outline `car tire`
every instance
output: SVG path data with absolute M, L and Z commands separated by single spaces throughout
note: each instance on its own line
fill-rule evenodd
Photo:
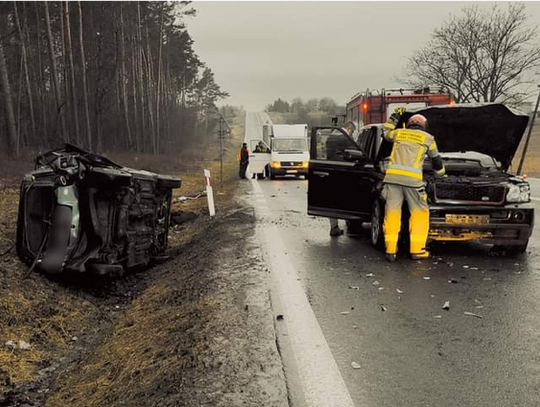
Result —
M 364 229 L 362 227 L 362 222 L 359 220 L 346 220 L 347 232 L 347 234 L 352 235 L 360 235 L 364 233 Z
M 264 179 L 264 173 L 257 173 L 257 179 L 261 180 Z
M 383 204 L 380 200 L 376 199 L 372 207 L 371 222 L 370 232 L 371 242 L 374 247 L 379 250 L 384 251 L 385 247 L 384 238 L 383 224 L 384 220 L 384 208 Z
M 276 176 L 272 171 L 271 168 L 269 172 L 270 178 L 272 180 L 273 180 L 277 177 Z

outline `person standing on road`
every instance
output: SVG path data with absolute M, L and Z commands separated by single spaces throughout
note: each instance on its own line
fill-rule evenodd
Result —
M 434 137 L 426 131 L 428 126 L 427 119 L 418 113 L 409 118 L 405 128 L 395 129 L 400 117 L 399 113 L 393 113 L 385 125 L 384 138 L 393 143 L 393 147 L 383 183 L 382 197 L 386 200 L 385 214 L 383 227 L 385 239 L 387 261 L 396 261 L 398 239 L 401 226 L 401 216 L 403 200 L 407 201 L 410 213 L 409 227 L 410 239 L 410 251 L 412 259 L 419 260 L 429 258 L 431 254 L 425 249 L 429 230 L 429 208 L 423 180 L 423 164 L 427 154 L 431 159 L 432 167 L 436 176 L 444 176 L 445 170 Z
M 242 180 L 246 178 L 246 171 L 249 164 L 249 152 L 247 148 L 247 143 L 243 143 L 238 155 L 239 167 L 239 176 Z

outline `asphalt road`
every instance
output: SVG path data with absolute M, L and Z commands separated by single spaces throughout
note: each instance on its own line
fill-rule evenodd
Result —
M 479 407 L 540 406 L 540 266 L 538 232 L 533 235 L 527 254 L 514 257 L 490 257 L 489 247 L 468 243 L 439 244 L 433 250 L 434 259 L 417 263 L 404 257 L 391 264 L 386 262 L 383 255 L 372 247 L 367 236 L 330 238 L 328 219 L 307 216 L 307 180 L 286 179 L 251 181 L 260 186 L 261 195 L 253 206 L 265 205 L 264 215 L 259 220 L 263 227 L 276 226 L 286 255 L 296 270 L 301 284 L 352 399 L 357 407 L 469 406 Z M 532 180 L 536 206 L 540 204 L 540 181 Z M 441 309 L 447 300 L 450 304 L 449 310 Z M 361 368 L 352 368 L 353 361 Z M 465 315 L 466 311 L 478 316 Z

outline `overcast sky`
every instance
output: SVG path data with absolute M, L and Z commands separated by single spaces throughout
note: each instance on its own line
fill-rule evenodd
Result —
M 197 11 L 197 16 L 187 20 L 188 29 L 195 42 L 194 47 L 199 56 L 214 71 L 217 83 L 232 95 L 224 103 L 245 107 L 249 110 L 259 110 L 279 97 L 289 101 L 295 97 L 308 98 L 329 96 L 344 105 L 353 95 L 367 88 L 374 89 L 388 88 L 399 85 L 392 78 L 401 73 L 408 55 L 426 43 L 432 30 L 467 4 L 478 4 L 482 7 L 491 7 L 492 3 L 434 2 L 206 2 L 194 1 L 193 6 Z M 526 7 L 532 23 L 540 22 L 540 2 L 527 2 Z M 506 8 L 506 2 L 499 5 Z

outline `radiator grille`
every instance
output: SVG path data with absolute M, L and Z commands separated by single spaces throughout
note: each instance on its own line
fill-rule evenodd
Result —
M 476 186 L 468 184 L 446 183 L 437 183 L 435 187 L 435 197 L 436 201 L 444 201 L 446 200 L 453 201 L 474 202 L 488 204 L 500 204 L 504 202 L 506 190 L 504 186 L 497 185 L 481 186 Z

